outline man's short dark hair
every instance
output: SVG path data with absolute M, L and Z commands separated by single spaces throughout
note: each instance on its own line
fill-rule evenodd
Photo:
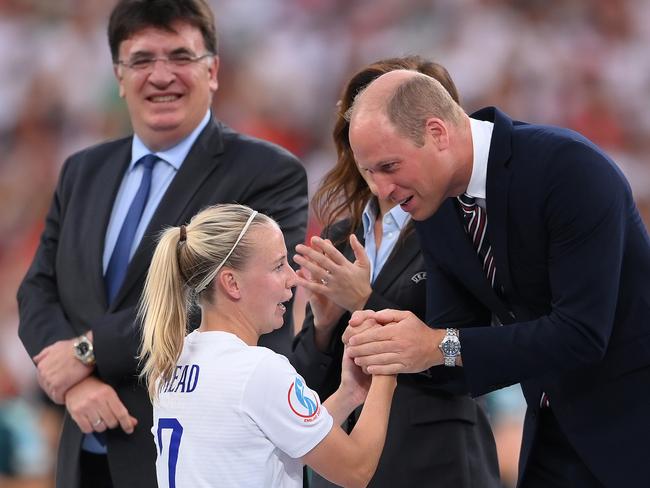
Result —
M 202 34 L 205 46 L 210 53 L 217 54 L 217 44 L 215 23 L 212 11 L 205 0 L 120 0 L 111 13 L 108 28 L 108 36 L 112 59 L 115 64 L 118 60 L 120 44 L 141 30 L 148 27 L 153 27 L 173 32 L 171 24 L 176 21 L 185 22 L 197 28 Z

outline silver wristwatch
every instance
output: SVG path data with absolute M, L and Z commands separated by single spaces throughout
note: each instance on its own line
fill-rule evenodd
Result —
M 83 334 L 75 339 L 75 341 L 73 344 L 73 349 L 75 357 L 85 365 L 88 366 L 93 366 L 95 363 L 95 358 L 93 346 L 92 342 Z
M 460 357 L 461 347 L 459 337 L 459 329 L 447 328 L 445 336 L 439 345 L 444 357 L 444 365 L 448 367 L 452 367 L 456 366 L 456 360 L 459 355 Z

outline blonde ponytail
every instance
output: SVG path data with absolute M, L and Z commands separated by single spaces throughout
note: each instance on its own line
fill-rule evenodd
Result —
M 252 253 L 254 242 L 250 235 L 249 228 L 262 225 L 278 226 L 270 217 L 260 214 L 246 206 L 235 204 L 222 204 L 209 207 L 195 215 L 187 226 L 169 228 L 161 234 L 153 256 L 138 309 L 138 318 L 142 325 L 140 360 L 143 365 L 140 377 L 146 381 L 150 399 L 154 401 L 165 384 L 171 380 L 178 360 L 182 352 L 190 308 L 200 299 L 212 304 L 212 285 L 220 269 L 224 266 L 241 270 Z
M 187 320 L 190 303 L 189 290 L 184 285 L 177 257 L 177 249 L 179 245 L 180 233 L 178 228 L 168 228 L 161 236 L 152 259 L 139 306 L 138 317 L 142 323 L 142 341 L 140 359 L 144 364 L 140 376 L 146 379 L 149 395 L 152 401 L 156 398 L 161 387 L 171 379 L 178 359 L 181 353 L 187 329 Z

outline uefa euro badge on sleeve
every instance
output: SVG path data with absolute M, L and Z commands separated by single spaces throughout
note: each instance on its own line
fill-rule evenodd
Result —
M 300 377 L 296 377 L 294 381 L 291 385 L 288 391 L 288 403 L 291 411 L 305 422 L 311 422 L 319 416 L 321 411 L 319 399 L 316 393 L 308 388 Z

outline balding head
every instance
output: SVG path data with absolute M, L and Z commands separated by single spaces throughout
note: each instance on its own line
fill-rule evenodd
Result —
M 358 94 L 347 115 L 351 128 L 357 123 L 363 123 L 364 119 L 372 118 L 376 119 L 378 114 L 385 116 L 399 134 L 412 140 L 418 146 L 422 146 L 426 121 L 431 118 L 437 118 L 454 125 L 459 124 L 462 119 L 464 112 L 439 82 L 431 77 L 416 71 L 406 70 L 394 70 L 379 77 Z
M 400 69 L 391 71 L 380 76 L 366 86 L 356 97 L 348 113 L 352 115 L 356 112 L 377 110 L 381 110 L 385 108 L 387 100 L 392 97 L 398 87 L 406 81 L 411 79 L 419 73 L 411 70 Z

